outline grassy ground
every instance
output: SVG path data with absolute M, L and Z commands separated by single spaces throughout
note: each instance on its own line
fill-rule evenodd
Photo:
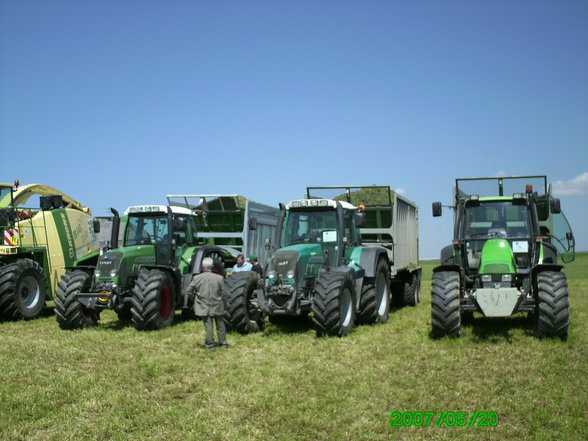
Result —
M 588 394 L 586 378 L 588 355 L 588 254 L 584 254 L 566 268 L 571 299 L 571 322 L 569 342 L 534 339 L 531 325 L 523 315 L 497 320 L 478 318 L 464 328 L 462 339 L 430 339 L 430 281 L 433 262 L 424 263 L 423 301 L 418 307 L 395 310 L 385 325 L 358 327 L 348 338 L 317 338 L 306 324 L 279 327 L 268 325 L 264 333 L 248 336 L 229 334 L 230 349 L 210 353 L 196 347 L 204 340 L 202 322 L 179 321 L 169 329 L 149 333 L 139 332 L 107 310 L 98 328 L 69 332 L 59 330 L 52 314 L 30 322 L 0 323 L 0 440 L 256 440 L 433 440 L 437 439 L 492 440 L 501 439 L 588 440 Z M 497 411 L 499 419 L 497 427 L 389 427 L 391 411 L 408 411 L 455 412 Z

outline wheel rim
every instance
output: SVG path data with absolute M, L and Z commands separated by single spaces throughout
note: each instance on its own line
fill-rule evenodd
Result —
M 39 302 L 41 296 L 41 292 L 39 284 L 35 277 L 27 275 L 22 280 L 19 286 L 19 292 L 18 294 L 21 300 L 22 306 L 27 309 L 33 309 Z
M 348 288 L 343 288 L 341 295 L 341 302 L 340 309 L 341 323 L 342 327 L 347 327 L 351 323 L 352 317 L 352 307 L 351 296 Z
M 385 273 L 384 275 L 381 271 L 378 275 L 376 283 L 376 296 L 378 304 L 378 311 L 377 309 L 378 316 L 382 316 L 386 314 L 386 311 L 388 299 L 388 291 L 387 287 Z
M 167 319 L 171 312 L 172 298 L 171 291 L 168 286 L 164 286 L 161 290 L 160 295 L 160 317 L 163 319 Z

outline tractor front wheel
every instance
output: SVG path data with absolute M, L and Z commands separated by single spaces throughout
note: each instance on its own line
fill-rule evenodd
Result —
M 44 308 L 46 299 L 46 281 L 42 269 L 38 263 L 31 259 L 20 259 L 5 266 L 0 269 L 0 317 L 11 320 L 36 318 Z
M 68 330 L 96 326 L 99 319 L 99 312 L 93 309 L 86 308 L 77 300 L 77 294 L 81 292 L 88 292 L 91 286 L 91 274 L 78 270 L 64 274 L 58 284 L 55 300 L 55 307 L 56 319 L 61 329 Z
M 159 270 L 141 270 L 132 291 L 131 319 L 134 326 L 137 330 L 155 330 L 164 328 L 169 326 L 173 323 L 175 310 L 175 299 L 173 283 L 166 272 Z
M 459 273 L 452 271 L 442 271 L 433 274 L 432 281 L 431 305 L 432 303 L 432 333 L 433 337 L 438 338 L 445 336 L 454 337 L 459 337 L 461 333 L 460 294 L 460 278 Z
M 537 276 L 537 300 L 535 316 L 536 324 L 536 333 L 538 337 L 558 337 L 563 340 L 567 340 L 569 321 L 569 304 L 567 284 L 567 280 L 565 274 L 560 272 L 544 271 Z
M 262 311 L 258 309 L 254 303 L 254 293 L 260 276 L 255 272 L 246 271 L 244 272 L 235 272 L 225 279 L 224 286 L 224 290 L 227 302 L 229 329 L 234 330 L 242 334 L 258 332 L 263 328 L 264 322 L 264 317 Z
M 318 336 L 326 335 L 342 337 L 348 335 L 353 329 L 355 322 L 355 308 L 352 284 L 347 281 L 344 274 L 332 272 L 325 272 L 318 277 L 316 282 L 312 306 L 313 315 L 312 320 L 313 324 Z

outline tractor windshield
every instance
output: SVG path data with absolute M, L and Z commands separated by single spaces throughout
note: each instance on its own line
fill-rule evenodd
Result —
M 510 201 L 502 202 L 483 202 L 478 206 L 471 206 L 466 209 L 465 228 L 465 239 L 513 238 L 526 238 L 530 237 L 530 232 L 527 208 L 523 205 L 515 205 Z
M 286 221 L 284 242 L 284 246 L 303 243 L 336 242 L 337 238 L 337 225 L 336 212 L 333 210 L 318 210 L 296 211 L 290 210 Z
M 144 245 L 166 245 L 168 242 L 168 220 L 167 216 L 150 217 L 144 216 L 129 216 L 125 237 L 125 246 Z

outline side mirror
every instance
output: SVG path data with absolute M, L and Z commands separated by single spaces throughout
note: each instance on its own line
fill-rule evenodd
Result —
M 552 199 L 551 200 L 551 209 L 552 213 L 557 214 L 561 213 L 561 206 L 560 199 L 558 198 L 554 198 Z
M 432 205 L 432 211 L 433 217 L 438 217 L 442 215 L 442 206 L 441 202 L 434 202 Z
M 253 218 L 249 218 L 249 230 L 256 230 L 258 225 L 257 218 L 251 217 Z
M 173 227 L 175 231 L 179 231 L 184 230 L 185 225 L 184 223 L 184 219 L 178 217 L 173 220 Z
M 93 222 L 93 228 L 95 233 L 100 233 L 100 221 L 98 219 L 94 219 Z
M 364 226 L 365 224 L 365 213 L 361 212 L 357 212 L 356 214 L 355 212 L 355 224 L 357 228 L 360 228 Z

